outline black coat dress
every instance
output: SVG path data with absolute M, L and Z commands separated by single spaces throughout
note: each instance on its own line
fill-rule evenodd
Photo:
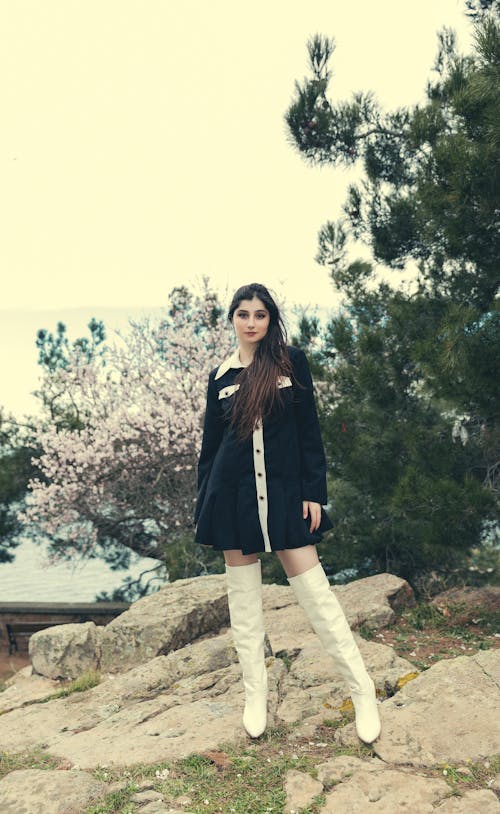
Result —
M 293 346 L 287 347 L 295 378 L 303 387 L 298 387 L 287 377 L 281 376 L 276 384 L 282 391 L 284 406 L 257 424 L 252 437 L 242 442 L 229 422 L 233 396 L 239 386 L 234 380 L 242 366 L 238 349 L 209 375 L 202 445 L 198 467 L 198 493 L 194 517 L 197 543 L 220 549 L 240 549 L 244 554 L 300 547 L 319 542 L 324 532 L 332 528 L 332 524 L 323 507 L 327 502 L 325 454 L 321 437 L 309 365 L 303 351 Z M 303 519 L 302 500 L 312 501 L 321 504 L 321 523 L 317 530 L 310 532 L 310 517 Z

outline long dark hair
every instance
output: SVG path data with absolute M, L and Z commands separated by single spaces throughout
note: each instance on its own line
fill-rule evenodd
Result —
M 238 435 L 243 441 L 251 437 L 257 420 L 270 414 L 276 406 L 281 407 L 283 403 L 282 395 L 277 385 L 277 378 L 282 375 L 293 376 L 293 370 L 286 347 L 287 335 L 285 326 L 277 304 L 266 287 L 258 283 L 254 283 L 240 287 L 235 293 L 228 311 L 228 320 L 232 322 L 233 316 L 242 300 L 251 300 L 255 297 L 261 300 L 269 312 L 270 320 L 267 332 L 256 348 L 251 364 L 246 367 L 236 376 L 235 381 L 241 385 L 236 393 L 231 418 L 231 424 L 238 427 Z

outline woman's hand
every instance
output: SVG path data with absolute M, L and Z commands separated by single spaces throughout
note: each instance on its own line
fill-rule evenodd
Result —
M 303 518 L 306 519 L 309 513 L 311 518 L 310 533 L 314 531 L 319 527 L 321 520 L 321 506 L 319 503 L 308 501 L 303 501 Z

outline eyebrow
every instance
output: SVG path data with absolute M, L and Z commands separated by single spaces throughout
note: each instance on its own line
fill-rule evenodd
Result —
M 258 309 L 254 312 L 257 313 L 267 313 L 267 310 L 265 309 Z M 247 311 L 249 310 L 240 308 L 239 307 L 238 312 L 247 313 L 249 312 Z

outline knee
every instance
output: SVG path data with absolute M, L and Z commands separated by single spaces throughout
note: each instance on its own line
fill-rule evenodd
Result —
M 294 549 L 287 549 L 276 552 L 284 568 L 287 577 L 294 577 L 314 567 L 319 561 L 315 545 L 308 545 Z
M 224 552 L 225 564 L 229 566 L 240 566 L 255 563 L 259 560 L 256 554 L 251 554 L 247 555 L 243 554 L 241 550 L 233 549 L 231 550 L 225 550 Z

